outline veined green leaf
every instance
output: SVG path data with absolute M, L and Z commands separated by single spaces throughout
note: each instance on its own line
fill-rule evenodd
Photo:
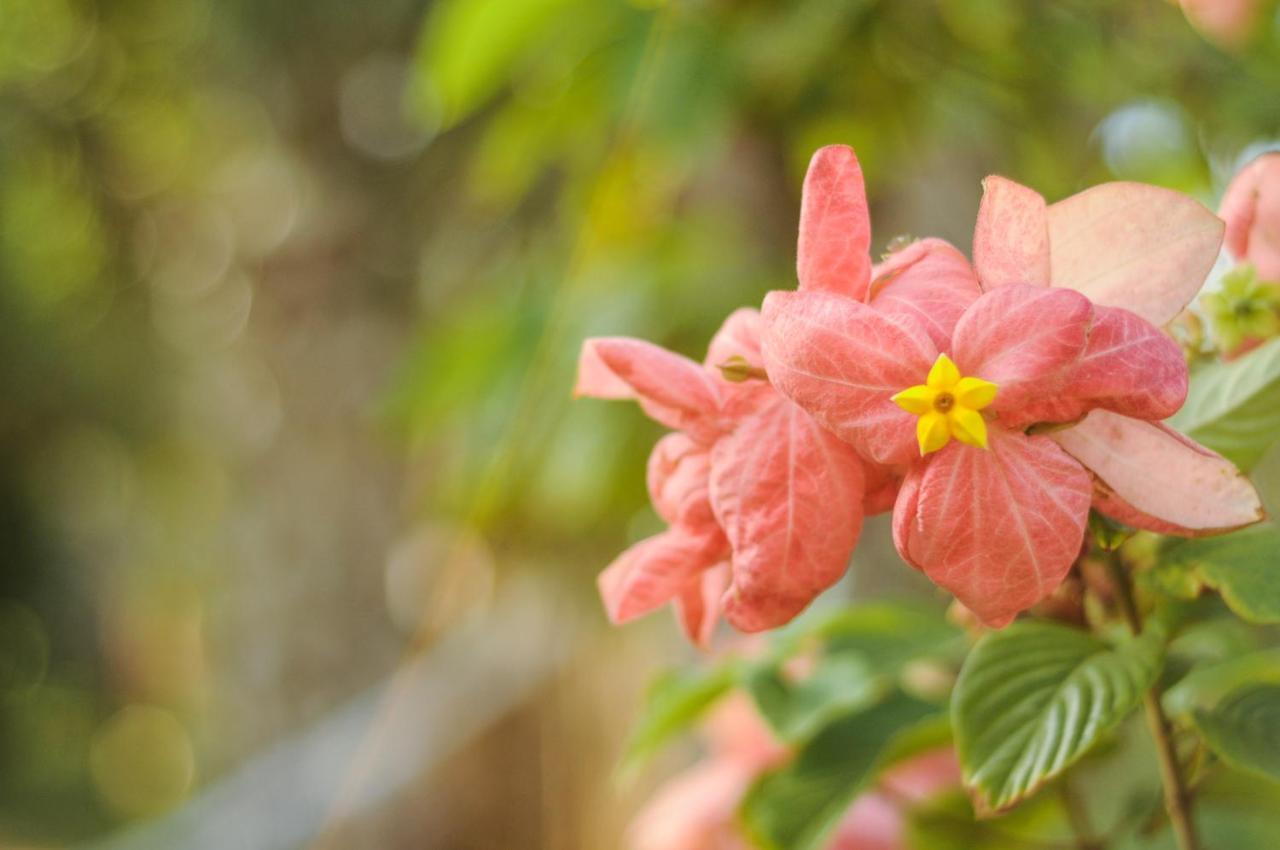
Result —
M 1280 435 L 1280 339 L 1275 339 L 1234 361 L 1209 363 L 1194 372 L 1187 400 L 1182 408 L 1169 422 L 1174 428 L 1229 458 L 1244 470 L 1256 463 Z
M 1230 693 L 1212 708 L 1194 711 L 1191 718 L 1210 748 L 1227 762 L 1240 769 L 1280 781 L 1280 683 L 1247 684 Z
M 800 750 L 792 762 L 761 777 L 748 792 L 741 810 L 742 823 L 755 845 L 768 850 L 816 850 L 822 846 L 854 798 L 872 781 L 894 751 L 895 741 L 917 723 L 937 713 L 937 707 L 898 692 L 870 709 L 853 712 L 829 724 Z
M 1280 685 L 1280 647 L 1240 655 L 1225 661 L 1198 666 L 1165 692 L 1162 701 L 1165 711 L 1171 716 L 1180 717 L 1211 708 L 1223 700 L 1227 695 L 1243 686 L 1267 683 Z
M 1175 541 L 1163 548 L 1157 568 L 1163 586 L 1169 588 L 1207 586 L 1217 590 L 1234 613 L 1246 620 L 1256 623 L 1280 623 L 1280 528 L 1266 524 L 1218 537 Z
M 986 635 L 973 650 L 963 668 L 952 699 L 952 718 L 957 748 L 967 784 L 974 793 L 976 808 L 983 814 L 1004 810 L 1033 794 L 1041 786 L 1080 758 L 1136 706 L 1159 672 L 1163 658 L 1163 630 L 1151 628 L 1139 638 L 1127 639 L 1114 648 L 1084 632 L 1055 624 L 1026 622 Z
M 1201 733 L 1209 747 L 1227 762 L 1238 768 L 1280 780 L 1280 648 L 1271 648 L 1196 668 L 1165 693 L 1162 704 L 1168 714 L 1189 722 Z

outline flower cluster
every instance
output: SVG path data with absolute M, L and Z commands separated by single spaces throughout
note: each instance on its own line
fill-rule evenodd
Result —
M 1224 223 L 1194 200 L 1168 190 L 1132 183 L 1103 184 L 1051 205 L 1025 185 L 988 177 L 974 233 L 973 262 L 941 239 L 917 240 L 873 264 L 870 223 L 861 168 L 851 148 L 833 145 L 815 153 L 804 183 L 795 291 L 769 293 L 760 312 L 740 310 L 728 318 L 701 365 L 637 339 L 589 339 L 583 347 L 577 390 L 580 395 L 636 399 L 651 417 L 674 430 L 653 449 L 648 476 L 651 501 L 670 529 L 630 548 L 602 574 L 600 585 L 609 615 L 620 623 L 673 601 L 690 637 L 706 642 L 719 612 L 741 631 L 756 631 L 784 624 L 845 572 L 865 515 L 892 509 L 894 543 L 903 559 L 951 593 L 987 625 L 999 628 L 1058 588 L 1080 555 L 1090 508 L 1133 527 L 1186 536 L 1218 533 L 1257 521 L 1263 514 L 1255 489 L 1228 461 L 1161 424 L 1185 401 L 1189 373 L 1180 347 L 1162 330 L 1196 294 L 1218 255 Z

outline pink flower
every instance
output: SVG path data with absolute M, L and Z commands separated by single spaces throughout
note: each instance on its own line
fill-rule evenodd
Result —
M 1257 495 L 1229 464 L 1206 450 L 1192 450 L 1151 422 L 1173 414 L 1185 398 L 1188 374 L 1179 347 L 1152 324 L 1172 319 L 1199 286 L 1216 253 L 1221 223 L 1193 202 L 1163 190 L 1123 183 L 1099 187 L 1047 208 L 1037 194 L 1001 178 L 990 178 L 975 237 L 978 276 L 945 242 L 916 243 L 896 264 L 931 265 L 909 277 L 894 267 L 873 271 L 866 256 L 870 235 L 861 171 L 849 147 L 828 147 L 816 152 L 806 182 L 801 222 L 799 292 L 771 292 L 764 304 L 765 360 L 773 385 L 874 463 L 904 467 L 905 477 L 894 508 L 894 538 L 900 554 L 992 626 L 1000 627 L 1058 587 L 1079 553 L 1094 486 L 1090 471 L 1100 480 L 1098 506 L 1115 512 L 1129 489 L 1142 499 L 1120 519 L 1183 520 L 1218 529 L 1254 521 L 1258 515 Z M 1135 470 L 1124 453 L 1140 447 L 1175 462 Z M 1025 432 L 1032 424 L 1073 422 L 1096 410 L 1087 422 L 1053 437 Z M 1187 510 L 1180 499 L 1192 499 L 1200 514 Z
M 1225 48 L 1236 49 L 1246 45 L 1260 20 L 1264 5 L 1257 0 L 1178 0 L 1189 22 L 1206 38 Z
M 748 788 L 758 776 L 789 758 L 789 751 L 775 740 L 748 700 L 736 694 L 716 709 L 706 726 L 708 758 L 662 786 L 631 825 L 629 845 L 635 850 L 752 850 L 737 827 L 736 813 Z M 857 798 L 833 835 L 827 850 L 905 850 L 903 807 L 922 802 L 942 790 L 959 784 L 960 770 L 953 751 L 946 749 L 920 755 L 885 772 L 875 789 Z
M 743 631 L 757 631 L 785 624 L 844 573 L 861 529 L 865 495 L 872 509 L 885 509 L 886 472 L 867 469 L 854 450 L 818 426 L 804 411 L 777 393 L 764 379 L 757 311 L 745 309 L 733 313 L 715 336 L 702 365 L 643 341 L 620 338 L 592 338 L 583 345 L 576 394 L 607 398 L 634 398 L 657 421 L 677 431 L 659 441 L 650 458 L 648 480 L 653 505 L 670 530 L 631 546 L 600 575 L 599 585 L 607 612 L 615 623 L 630 621 L 674 599 L 680 621 L 692 641 L 706 644 L 721 606 L 730 622 Z M 719 367 L 725 364 L 750 379 L 735 383 L 725 379 Z
M 1253 263 L 1261 280 L 1280 282 L 1280 152 L 1265 154 L 1255 159 L 1235 176 L 1222 199 L 1218 214 L 1226 221 L 1226 246 L 1237 261 Z

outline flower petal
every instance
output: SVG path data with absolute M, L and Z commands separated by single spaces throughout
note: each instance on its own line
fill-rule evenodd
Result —
M 646 341 L 621 337 L 603 337 L 584 340 L 579 362 L 579 376 L 574 395 L 616 398 L 634 397 L 651 418 L 672 429 L 685 431 L 702 442 L 710 442 L 724 429 L 720 414 L 721 396 L 713 376 L 699 364 Z
M 693 535 L 678 529 L 672 529 L 636 543 L 625 551 L 599 575 L 597 584 L 607 613 L 612 623 L 621 624 L 649 613 L 671 600 L 703 571 L 725 557 L 728 546 L 721 534 Z
M 1155 420 L 1165 419 L 1181 408 L 1188 391 L 1188 369 L 1180 346 L 1160 329 L 1129 311 L 1118 308 L 1096 307 L 1093 324 L 1085 350 L 1053 398 L 1031 403 L 1012 415 L 1001 417 L 1008 427 L 1019 427 L 1036 422 L 1068 422 L 1076 420 L 1095 408 L 1102 408 L 1140 419 Z
M 853 449 L 825 430 L 795 404 L 782 400 L 742 422 L 732 435 L 718 443 L 712 453 L 711 498 L 717 516 L 732 547 L 733 582 L 723 601 L 726 617 L 742 631 L 757 631 L 782 625 L 798 614 L 823 590 L 835 583 L 844 573 L 861 529 L 864 486 L 862 461 Z
M 1218 533 L 1251 524 L 1264 518 L 1263 506 L 1253 485 L 1232 463 L 1164 425 L 1137 420 L 1099 409 L 1075 426 L 1049 435 L 1089 470 L 1094 477 L 1094 505 L 1098 510 L 1128 525 L 1161 533 L 1196 536 Z
M 888 259 L 874 268 L 870 302 L 873 308 L 889 315 L 906 315 L 926 331 L 940 349 L 948 346 L 955 325 L 962 313 L 980 294 L 977 279 L 965 256 L 954 247 L 940 239 L 925 239 L 916 242 L 890 255 Z
M 973 245 L 974 264 L 983 289 L 988 290 L 1014 282 L 1047 287 L 1050 281 L 1050 255 L 1048 222 L 1045 199 L 1032 189 L 1001 176 L 989 176 L 983 182 L 983 195 L 976 224 Z
M 891 400 L 905 411 L 916 415 L 923 415 L 933 410 L 934 404 L 938 391 L 926 385 L 917 385 L 906 389 L 892 396 Z
M 936 411 L 931 411 L 920 416 L 917 422 L 916 433 L 919 450 L 922 456 L 938 451 L 948 443 L 952 435 L 947 416 Z
M 862 172 L 854 151 L 847 146 L 831 145 L 820 149 L 813 155 L 804 181 L 797 251 L 797 272 L 800 291 L 821 290 L 842 294 L 857 300 L 865 299 L 870 276 L 870 223 Z
M 943 352 L 938 357 L 930 369 L 926 381 L 927 386 L 940 392 L 953 390 L 961 378 L 961 374 L 955 363 Z
M 992 428 L 989 450 L 984 451 L 955 442 L 909 473 L 895 510 L 895 539 L 904 558 L 923 570 L 932 580 L 952 593 L 990 627 L 1003 627 L 1019 613 L 1050 594 L 1064 579 L 1080 551 L 1090 502 L 1091 483 L 1085 470 L 1047 438 Z
M 962 407 L 957 407 L 948 414 L 950 432 L 958 440 L 969 445 L 986 449 L 989 442 L 986 423 L 982 415 L 976 411 Z
M 1073 365 L 1085 348 L 1093 311 L 1088 299 L 1070 290 L 1049 289 L 1023 284 L 1009 284 L 987 292 L 968 309 L 956 327 L 953 350 L 955 361 L 964 375 L 978 377 L 997 385 L 998 391 L 990 409 L 1003 413 L 1015 412 L 1023 405 L 1052 395 L 1060 389 Z
M 705 648 L 709 645 L 719 618 L 720 601 L 730 582 L 730 566 L 728 562 L 722 562 L 705 570 L 686 585 L 674 599 L 676 617 L 683 631 L 691 642 L 698 647 Z
M 889 400 L 893 394 L 922 381 L 936 357 L 936 350 L 926 333 L 905 317 L 888 317 L 851 299 L 820 293 L 773 292 L 767 296 L 764 305 L 766 364 L 774 386 L 809 412 L 836 435 L 854 445 L 865 457 L 883 464 L 906 463 L 918 456 L 914 435 L 915 418 Z
M 990 405 L 997 395 L 998 385 L 972 376 L 962 378 L 956 385 L 954 392 L 956 400 L 959 404 L 972 410 L 980 410 Z
M 1223 239 L 1224 223 L 1198 202 L 1178 192 L 1138 183 L 1116 182 L 1096 186 L 1048 207 L 1048 216 L 1052 286 L 1076 289 L 1097 304 L 1128 309 L 1155 325 L 1162 326 L 1175 318 L 1200 289 L 1217 257 Z

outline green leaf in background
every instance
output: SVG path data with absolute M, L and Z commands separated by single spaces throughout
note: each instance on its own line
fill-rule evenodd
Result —
M 1212 750 L 1234 767 L 1280 781 L 1280 683 L 1246 685 L 1233 692 L 1211 709 L 1195 711 L 1192 715 L 1195 724 Z
M 923 657 L 948 655 L 962 640 L 962 634 L 946 621 L 941 612 L 903 604 L 878 602 L 841 610 L 818 623 L 810 634 L 823 640 L 829 653 L 856 653 L 880 672 L 898 672 L 907 662 Z
M 1208 363 L 1194 372 L 1186 404 L 1169 422 L 1174 428 L 1225 456 L 1246 470 L 1253 466 L 1280 435 L 1280 339 L 1276 339 L 1233 361 Z
M 908 810 L 906 825 L 907 847 L 931 850 L 1027 850 L 1034 847 L 1067 846 L 1072 836 L 1070 829 L 1062 817 L 1058 801 L 1048 796 L 1034 800 L 997 820 L 977 820 L 970 802 L 959 790 L 940 795 Z
M 623 765 L 623 772 L 635 769 L 672 738 L 694 725 L 716 701 L 726 694 L 735 683 L 739 674 L 735 662 L 705 670 L 671 671 L 661 676 L 650 685 L 642 712 L 627 747 Z
M 818 850 L 859 792 L 869 784 L 894 751 L 895 742 L 915 724 L 937 713 L 937 707 L 897 692 L 878 705 L 837 719 L 812 738 L 788 765 L 762 776 L 749 790 L 740 812 L 744 829 L 755 845 L 765 850 Z
M 1267 624 L 1280 622 L 1280 530 L 1268 523 L 1219 537 L 1181 540 L 1175 541 L 1163 548 L 1156 571 L 1162 586 L 1171 592 L 1192 596 L 1203 585 L 1217 590 L 1234 613 L 1250 622 Z
M 963 668 L 952 699 L 952 719 L 957 747 L 967 784 L 974 793 L 976 806 L 982 814 L 998 812 L 1020 802 L 1085 754 L 1107 732 L 1136 707 L 1162 666 L 1164 634 L 1156 628 L 1113 648 L 1082 631 L 1048 623 L 1025 622 L 987 635 L 975 646 Z
M 579 0 L 445 0 L 435 4 L 427 18 L 418 57 L 427 84 L 424 88 L 436 102 L 417 105 L 421 112 L 439 110 L 442 126 L 446 128 L 459 122 L 481 106 L 516 74 L 515 67 L 525 54 L 537 48 L 544 33 L 573 5 L 584 6 Z
M 797 679 L 791 678 L 781 666 L 766 665 L 755 668 L 746 677 L 745 685 L 760 712 L 782 741 L 797 743 L 805 740 L 834 718 L 870 704 L 885 691 L 884 677 L 876 675 L 864 660 L 854 654 L 822 657 L 812 671 Z
M 1174 717 L 1188 717 L 1194 712 L 1209 709 L 1223 700 L 1227 695 L 1245 685 L 1262 684 L 1280 684 L 1280 647 L 1243 654 L 1217 663 L 1200 665 L 1165 692 L 1161 702 L 1167 714 Z
M 1202 845 L 1207 850 L 1269 850 L 1276 846 L 1276 837 L 1280 832 L 1280 784 L 1259 781 L 1253 776 L 1226 769 L 1214 771 L 1195 792 L 1195 818 Z M 1107 846 L 1112 850 L 1178 850 L 1175 840 L 1166 827 L 1155 832 L 1143 829 L 1119 836 Z
M 1245 654 L 1222 662 L 1199 666 L 1166 692 L 1162 701 L 1168 715 L 1187 721 L 1202 734 L 1209 747 L 1227 762 L 1240 769 L 1280 779 L 1280 647 Z

